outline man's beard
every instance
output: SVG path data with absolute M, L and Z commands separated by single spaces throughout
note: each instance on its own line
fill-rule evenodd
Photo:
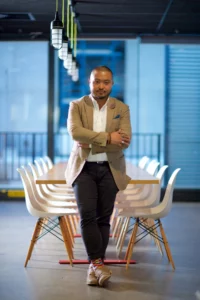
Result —
M 93 97 L 99 100 L 104 100 L 102 99 L 108 98 L 111 92 L 110 90 L 110 92 L 103 95 L 99 95 L 95 93 Z

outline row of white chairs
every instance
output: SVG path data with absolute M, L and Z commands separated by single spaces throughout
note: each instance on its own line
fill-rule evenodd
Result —
M 132 254 L 137 235 L 138 227 L 141 227 L 147 233 L 152 235 L 161 253 L 162 253 L 161 240 L 164 244 L 168 258 L 174 268 L 175 268 L 169 247 L 167 246 L 166 237 L 160 219 L 168 214 L 171 208 L 172 197 L 176 177 L 180 169 L 174 171 L 169 181 L 163 202 L 160 203 L 161 186 L 164 174 L 168 166 L 162 166 L 158 172 L 157 171 L 159 164 L 156 160 L 151 161 L 148 157 L 143 157 L 139 162 L 139 167 L 145 169 L 149 174 L 154 175 L 159 179 L 159 184 L 151 185 L 129 185 L 125 191 L 118 193 L 114 211 L 111 221 L 111 227 L 114 240 L 115 238 L 118 255 L 120 256 L 124 245 L 124 242 L 131 219 L 135 218 L 135 224 L 129 240 L 129 244 L 126 253 L 125 258 L 127 262 L 126 268 L 128 268 Z M 74 240 L 73 238 L 77 232 L 78 216 L 76 201 L 73 190 L 65 185 L 39 185 L 35 183 L 36 179 L 43 174 L 48 172 L 54 165 L 48 156 L 35 161 L 35 165 L 29 162 L 29 169 L 27 166 L 18 169 L 24 186 L 27 208 L 30 214 L 39 217 L 36 225 L 25 263 L 26 266 L 30 258 L 35 243 L 42 233 L 41 227 L 49 231 L 49 227 L 48 222 L 52 223 L 52 217 L 56 217 L 57 221 L 57 226 L 60 225 L 61 232 L 63 239 L 71 265 L 73 265 L 73 260 L 74 256 L 73 252 Z M 157 229 L 159 225 L 161 232 L 161 237 L 158 236 Z
M 167 165 L 162 166 L 158 172 L 157 171 L 160 163 L 155 160 L 151 160 L 149 157 L 145 156 L 138 163 L 139 167 L 146 170 L 149 174 L 156 176 L 159 180 L 159 184 L 151 185 L 153 184 L 139 185 L 128 185 L 127 189 L 117 195 L 115 207 L 112 219 L 111 226 L 113 233 L 113 237 L 117 243 L 117 251 L 119 256 L 121 253 L 129 223 L 132 218 L 136 218 L 136 224 L 133 230 L 137 232 L 137 227 L 142 227 L 144 231 L 144 235 L 151 233 L 161 254 L 163 253 L 160 241 L 162 242 L 165 248 L 169 261 L 175 270 L 175 266 L 172 257 L 160 219 L 168 214 L 171 209 L 174 186 L 177 175 L 180 169 L 174 171 L 170 178 L 162 205 L 160 203 L 161 187 L 165 172 L 168 167 Z M 130 239 L 129 243 L 132 247 L 129 245 L 125 257 L 127 261 L 127 269 L 132 255 L 133 247 L 136 242 L 136 235 L 135 237 L 135 243 Z M 151 213 L 144 223 L 143 218 L 136 217 L 137 214 L 146 213 L 145 208 L 151 208 Z M 160 229 L 161 233 L 161 237 L 157 234 L 157 225 Z M 152 218 L 155 218 L 155 223 L 152 223 Z M 51 166 L 53 166 L 52 162 L 50 161 Z M 120 222 L 122 226 L 119 226 Z
M 38 239 L 48 233 L 51 233 L 59 239 L 63 241 L 66 249 L 71 267 L 73 264 L 74 253 L 73 255 L 74 237 L 77 233 L 78 219 L 78 213 L 77 206 L 72 189 L 68 189 L 65 193 L 64 188 L 52 185 L 39 185 L 34 182 L 45 171 L 44 167 L 43 160 L 37 161 L 36 159 L 35 164 L 29 163 L 29 166 L 23 166 L 17 169 L 21 177 L 25 193 L 26 206 L 29 213 L 38 218 L 35 227 L 30 244 L 24 266 L 26 267 L 30 259 L 35 245 Z M 48 165 L 48 169 L 53 166 Z
M 159 164 L 154 161 L 150 161 L 149 157 L 145 157 L 140 160 L 139 165 L 140 168 L 144 169 L 152 175 L 155 175 L 159 180 L 159 184 L 149 185 L 133 186 L 121 192 L 117 195 L 113 218 L 113 225 L 112 229 L 113 233 L 113 238 L 116 242 L 116 246 L 118 255 L 120 257 L 131 220 L 134 219 L 135 221 L 132 231 L 130 235 L 128 245 L 124 259 L 127 260 L 126 268 L 128 268 L 133 251 L 134 245 L 145 236 L 150 235 L 152 236 L 161 254 L 163 254 L 162 245 L 163 244 L 169 261 L 175 270 L 175 266 L 169 246 L 161 221 L 161 219 L 167 216 L 171 210 L 172 204 L 174 187 L 177 175 L 181 168 L 176 169 L 172 174 L 168 182 L 168 183 L 163 200 L 160 203 L 160 199 L 162 182 L 165 172 L 168 167 L 167 165 L 162 166 L 156 175 L 156 172 Z M 157 228 L 161 229 L 159 234 Z M 139 227 L 142 232 L 138 232 Z

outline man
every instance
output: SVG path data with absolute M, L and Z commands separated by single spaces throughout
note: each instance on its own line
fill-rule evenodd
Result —
M 117 192 L 121 190 L 125 189 L 130 179 L 126 174 L 125 160 L 123 150 L 130 145 L 131 131 L 129 107 L 117 99 L 109 97 L 113 84 L 113 75 L 111 70 L 105 66 L 101 66 L 96 68 L 91 72 L 89 83 L 91 94 L 71 102 L 69 110 L 68 120 L 67 124 L 69 132 L 75 142 L 68 163 L 66 173 L 66 179 L 68 184 L 73 186 L 81 221 L 80 223 L 82 236 L 90 263 L 87 278 L 87 284 L 103 286 L 109 279 L 111 275 L 111 271 L 103 263 L 104 258 L 109 239 L 110 219 L 112 213 Z

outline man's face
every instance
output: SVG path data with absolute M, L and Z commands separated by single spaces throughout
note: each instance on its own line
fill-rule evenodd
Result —
M 113 83 L 112 75 L 109 71 L 103 70 L 95 70 L 91 73 L 89 81 L 90 91 L 95 100 L 106 100 L 110 94 L 112 89 Z

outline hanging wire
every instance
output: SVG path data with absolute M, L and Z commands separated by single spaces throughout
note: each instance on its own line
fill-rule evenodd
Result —
M 74 32 L 73 32 L 74 18 L 73 20 L 74 14 L 72 10 L 72 5 L 71 7 L 71 47 L 73 50 L 73 41 L 74 43 L 73 36 Z
M 74 57 L 76 57 L 77 53 L 77 24 L 78 23 L 74 22 Z
M 58 0 L 56 0 L 56 11 L 58 11 Z
M 64 26 L 64 18 L 65 20 L 64 15 L 64 0 L 62 0 L 62 18 L 63 28 Z
M 67 37 L 70 38 L 70 33 L 69 29 L 70 25 L 70 7 L 71 1 L 69 0 L 67 0 Z

